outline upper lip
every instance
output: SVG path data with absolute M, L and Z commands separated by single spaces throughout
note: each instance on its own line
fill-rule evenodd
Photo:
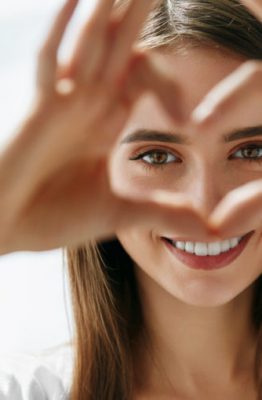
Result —
M 191 242 L 195 243 L 199 242 L 206 243 L 212 243 L 217 241 L 219 242 L 232 239 L 236 237 L 240 237 L 243 238 L 243 237 L 255 232 L 256 231 L 249 231 L 249 232 L 245 234 L 232 236 L 228 238 L 222 238 L 218 237 L 202 239 L 198 239 L 186 238 L 179 237 L 171 238 L 173 237 L 162 236 L 162 238 L 167 239 L 171 241 L 177 242 L 178 241 L 187 242 Z

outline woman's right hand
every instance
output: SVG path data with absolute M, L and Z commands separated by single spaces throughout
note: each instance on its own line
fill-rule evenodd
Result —
M 161 225 L 167 230 L 189 234 L 204 234 L 208 231 L 203 216 L 199 215 L 188 200 L 180 196 L 152 193 L 146 198 L 134 198 L 112 191 L 108 174 L 108 158 L 116 140 L 125 125 L 135 103 L 144 92 L 150 90 L 156 94 L 169 114 L 179 123 L 180 114 L 176 83 L 167 78 L 151 61 L 150 55 L 134 49 L 134 41 L 152 3 L 148 0 L 133 0 L 126 11 L 113 17 L 112 11 L 114 0 L 99 0 L 92 16 L 83 28 L 70 61 L 63 67 L 58 65 L 57 54 L 65 30 L 76 6 L 78 0 L 68 0 L 59 13 L 49 34 L 39 53 L 38 61 L 36 98 L 31 113 L 19 129 L 15 137 L 0 154 L 0 216 L 1 220 L 0 253 L 25 250 L 37 251 L 82 244 L 87 240 L 111 237 L 119 227 Z

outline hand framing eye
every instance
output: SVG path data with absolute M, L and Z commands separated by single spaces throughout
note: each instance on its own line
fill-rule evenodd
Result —
M 235 126 L 261 126 L 262 133 L 262 61 L 258 60 L 251 60 L 245 62 L 232 73 L 220 82 L 209 92 L 195 109 L 191 115 L 191 119 L 194 125 L 205 134 L 218 130 L 226 132 Z M 221 201 L 211 215 L 209 221 L 217 234 L 226 237 L 250 230 L 262 228 L 262 178 L 250 182 L 229 192 Z M 258 19 L 262 21 L 262 2 L 257 0 L 240 0 Z
M 173 120 L 180 119 L 178 113 L 179 98 L 178 83 L 168 78 L 151 56 L 132 46 L 154 0 L 131 0 L 122 14 L 116 17 L 114 13 L 114 0 L 98 0 L 92 15 L 84 24 L 67 65 L 60 65 L 58 58 L 59 48 L 70 19 L 79 0 L 66 0 L 56 16 L 49 32 L 38 53 L 36 84 L 36 100 L 30 114 L 19 128 L 15 138 L 0 155 L 0 217 L 1 221 L 0 252 L 24 250 L 43 250 L 82 243 L 86 240 L 113 235 L 118 226 L 129 226 L 135 223 L 142 226 L 153 224 L 180 228 L 189 231 L 206 232 L 207 227 L 200 215 L 185 202 L 171 200 L 171 204 L 149 196 L 144 199 L 126 198 L 123 193 L 115 193 L 109 182 L 107 162 L 114 144 L 125 125 L 135 103 L 144 92 L 153 91 Z

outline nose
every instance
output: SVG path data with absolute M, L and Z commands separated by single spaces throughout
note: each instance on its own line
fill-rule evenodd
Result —
M 218 172 L 211 165 L 204 164 L 194 169 L 190 177 L 190 182 L 188 182 L 188 190 L 187 195 L 192 199 L 193 203 L 198 210 L 205 215 L 209 215 L 214 209 L 219 202 L 224 196 L 226 191 L 224 187 L 224 183 L 220 177 L 219 179 Z

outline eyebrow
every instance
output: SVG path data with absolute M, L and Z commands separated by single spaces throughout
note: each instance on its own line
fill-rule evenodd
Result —
M 187 136 L 176 133 L 164 132 L 154 130 L 144 129 L 139 129 L 126 136 L 119 144 L 126 144 L 135 142 L 148 141 L 164 142 L 189 145 L 190 142 Z M 245 138 L 261 136 L 262 138 L 262 125 L 260 126 L 249 127 L 239 130 L 235 130 L 228 134 L 223 135 L 223 141 L 226 143 Z

